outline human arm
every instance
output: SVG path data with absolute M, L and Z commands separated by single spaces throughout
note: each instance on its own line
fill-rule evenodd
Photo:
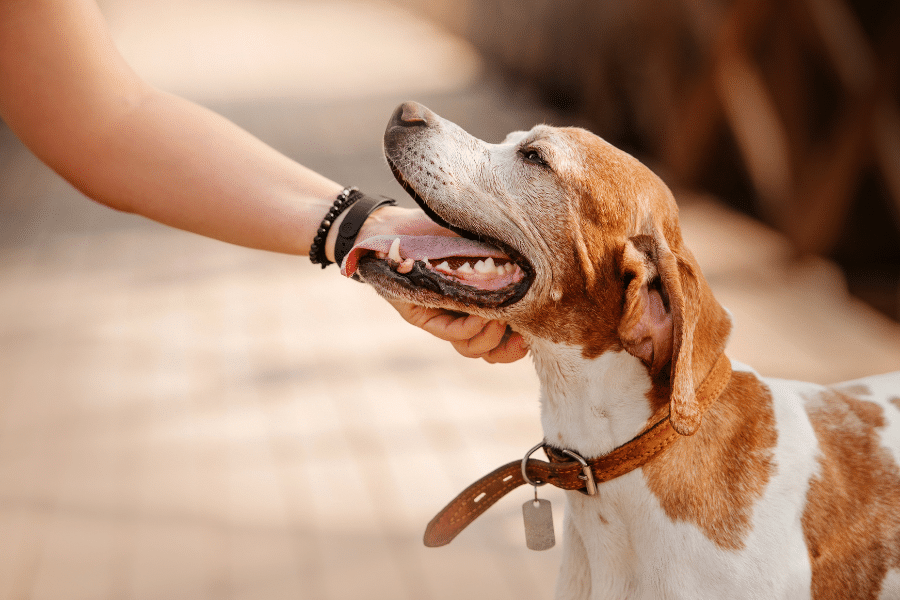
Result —
M 137 213 L 168 225 L 240 245 L 293 254 L 306 254 L 319 222 L 342 186 L 292 161 L 212 111 L 151 87 L 133 72 L 116 50 L 97 6 L 92 0 L 0 0 L 0 116 L 37 156 L 92 199 L 122 211 Z
M 291 160 L 214 112 L 146 84 L 124 61 L 115 46 L 94 0 L 0 0 L 0 117 L 37 156 L 87 196 L 114 209 L 138 214 L 168 225 L 238 245 L 290 254 L 307 254 L 321 220 L 343 186 Z M 375 235 L 402 228 L 409 233 L 430 234 L 441 229 L 419 210 L 389 207 L 376 211 L 364 225 L 364 235 Z M 431 325 L 441 338 L 464 344 L 458 329 L 442 330 Z M 326 256 L 332 261 L 336 225 L 326 243 Z M 410 309 L 397 307 L 407 321 Z

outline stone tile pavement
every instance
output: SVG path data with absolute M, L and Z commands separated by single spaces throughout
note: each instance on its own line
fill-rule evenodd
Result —
M 496 366 L 461 358 L 447 345 L 406 325 L 368 289 L 299 259 L 232 247 L 95 206 L 68 187 L 0 128 L 0 599 L 336 599 L 550 598 L 560 550 L 536 554 L 525 549 L 518 508 L 530 492 L 512 493 L 445 549 L 425 549 L 420 541 L 424 525 L 447 500 L 480 475 L 517 456 L 539 440 L 537 382 L 528 360 Z M 824 260 L 794 261 L 780 236 L 706 198 L 682 194 L 685 233 L 718 296 L 734 313 L 737 325 L 729 353 L 768 374 L 830 382 L 900 367 L 900 328 L 846 296 L 838 273 Z M 466 72 L 449 88 L 438 86 L 325 95 L 293 89 L 270 98 L 235 93 L 231 98 L 195 96 L 287 154 L 339 181 L 402 198 L 379 154 L 380 133 L 393 106 L 410 94 L 489 141 L 552 116 L 523 94 L 489 75 Z M 431 32 L 409 38 L 426 45 L 443 35 L 383 4 L 364 3 L 365 27 Z M 164 13 L 128 21 L 128 0 L 103 3 L 125 47 L 139 46 L 142 20 L 165 36 Z M 342 22 L 328 19 L 328 3 L 299 3 L 322 17 L 306 24 L 340 37 Z M 252 4 L 229 3 L 234 18 L 269 1 Z M 550 490 L 558 521 L 563 498 Z M 400 49 L 412 54 L 425 52 L 414 45 Z

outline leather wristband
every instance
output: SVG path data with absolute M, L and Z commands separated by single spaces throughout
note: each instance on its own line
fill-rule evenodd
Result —
M 358 189 L 354 187 L 343 189 L 321 222 L 309 251 L 309 260 L 314 264 L 320 264 L 323 269 L 332 263 L 327 258 L 325 254 L 325 244 L 330 228 L 339 215 L 353 204 L 359 194 Z
M 381 207 L 388 205 L 397 205 L 395 200 L 381 196 L 376 197 L 368 196 L 360 192 L 355 192 L 357 197 L 351 208 L 347 212 L 339 227 L 334 249 L 334 260 L 340 266 L 345 256 L 352 248 L 362 226 L 370 214 Z

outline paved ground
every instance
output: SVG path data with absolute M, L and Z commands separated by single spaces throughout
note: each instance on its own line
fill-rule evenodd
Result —
M 535 378 L 528 361 L 496 367 L 459 357 L 446 345 L 406 325 L 365 287 L 312 267 L 306 260 L 241 249 L 172 230 L 91 204 L 36 161 L 4 128 L 0 131 L 0 599 L 336 599 L 549 598 L 559 551 L 525 551 L 518 508 L 529 492 L 513 493 L 447 548 L 426 550 L 419 542 L 424 525 L 438 508 L 476 477 L 517 456 L 540 439 Z M 129 58 L 164 85 L 209 104 L 287 154 L 341 182 L 355 183 L 375 192 L 402 196 L 379 156 L 380 133 L 393 105 L 412 96 L 488 140 L 551 116 L 523 94 L 486 75 L 466 46 L 381 4 L 231 1 L 212 13 L 202 4 L 160 5 L 119 0 L 103 4 Z M 768 374 L 834 382 L 900 366 L 900 328 L 846 297 L 838 273 L 825 261 L 794 262 L 780 237 L 706 199 L 682 195 L 685 233 L 722 302 L 735 314 L 737 326 L 729 353 Z M 226 47 L 235 52 L 244 30 L 255 64 L 303 51 L 311 40 L 353 43 L 358 55 L 381 39 L 390 39 L 391 52 L 370 52 L 364 65 L 341 53 L 320 86 L 284 84 L 297 64 L 262 66 L 268 78 L 257 78 L 238 57 L 228 63 L 248 76 L 248 89 L 230 69 L 205 68 Z M 193 56 L 167 74 L 159 50 L 173 47 Z M 418 58 L 444 56 L 440 81 L 429 83 Z M 269 25 L 279 34 L 273 48 L 258 40 Z M 197 15 L 207 15 L 212 32 L 195 28 Z M 546 492 L 557 505 L 556 519 L 562 514 L 559 494 Z M 345 86 L 348 77 L 377 83 Z

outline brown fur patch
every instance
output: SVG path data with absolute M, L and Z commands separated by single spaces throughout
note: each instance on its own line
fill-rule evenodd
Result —
M 885 425 L 883 407 L 830 389 L 817 398 L 810 398 L 809 414 L 820 445 L 820 473 L 811 480 L 802 522 L 812 565 L 812 597 L 818 600 L 857 599 L 876 599 L 887 570 L 900 566 L 900 471 L 891 454 L 881 446 L 876 430 Z
M 862 384 L 854 383 L 855 384 L 831 386 L 843 393 L 853 396 L 871 396 L 871 389 L 867 386 Z
M 899 411 L 900 409 L 900 397 L 894 397 L 889 399 L 889 402 L 895 406 Z
M 634 159 L 605 145 L 596 138 L 571 129 L 572 143 L 578 144 L 579 152 L 575 159 L 581 166 L 576 173 L 557 172 L 556 183 L 567 200 L 566 213 L 567 221 L 550 228 L 555 231 L 568 232 L 565 236 L 546 236 L 545 243 L 550 244 L 553 255 L 568 259 L 555 261 L 552 279 L 563 294 L 559 300 L 546 299 L 543 305 L 530 309 L 517 325 L 537 336 L 553 342 L 582 347 L 586 358 L 594 358 L 606 352 L 622 350 L 617 329 L 621 317 L 624 287 L 620 270 L 620 256 L 629 232 L 627 217 L 629 213 L 622 204 L 636 193 L 631 187 L 652 192 L 651 174 L 636 167 Z
M 693 523 L 721 548 L 732 550 L 741 549 L 751 524 L 753 506 L 762 494 L 774 470 L 773 451 L 777 438 L 771 393 L 754 374 L 735 372 L 726 390 L 705 416 L 701 427 L 693 436 L 680 438 L 663 454 L 642 468 L 649 488 L 659 500 L 664 511 L 673 520 Z

